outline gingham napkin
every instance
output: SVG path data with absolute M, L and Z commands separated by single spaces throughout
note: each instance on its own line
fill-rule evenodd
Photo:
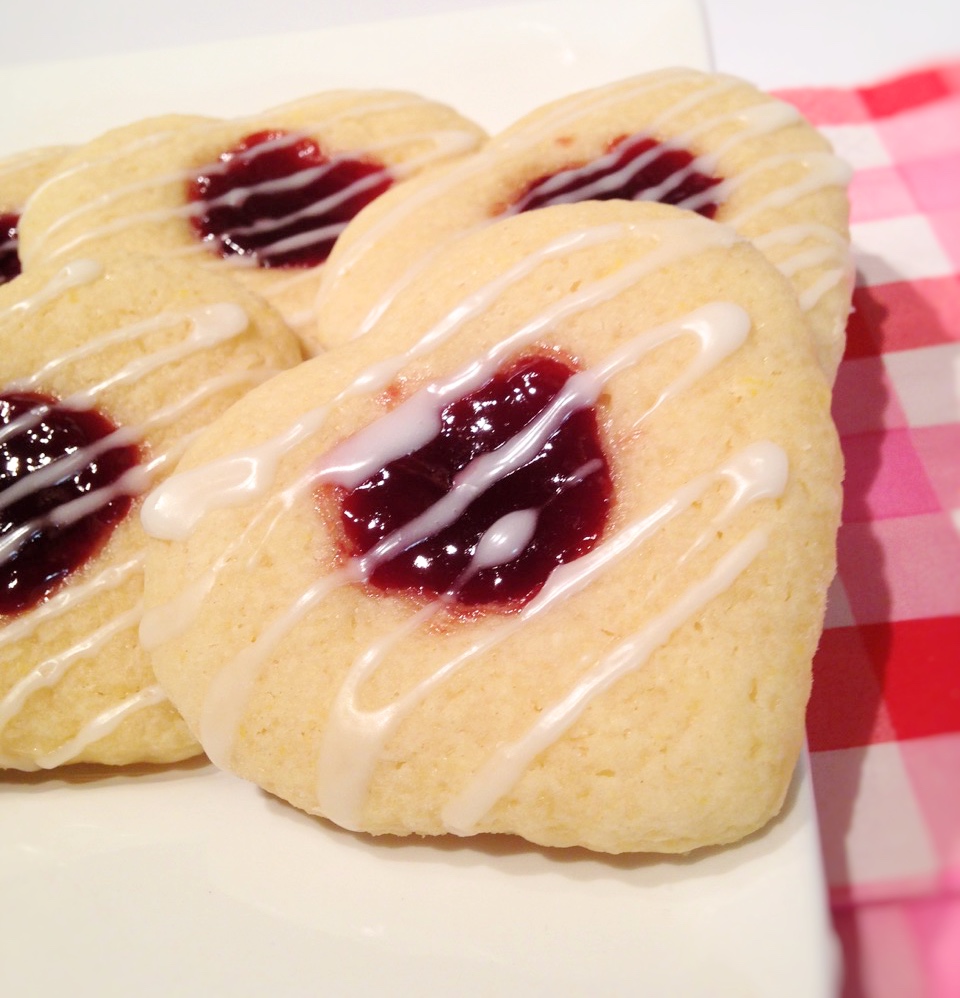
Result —
M 820 127 L 855 171 L 851 189 L 852 233 L 858 272 L 847 352 L 837 380 L 835 412 L 846 460 L 845 504 L 839 539 L 839 575 L 831 593 L 826 629 L 816 661 L 808 727 L 814 782 L 835 922 L 847 963 L 844 995 L 850 998 L 958 998 L 960 994 L 960 62 L 938 65 L 865 88 L 794 90 L 779 93 Z

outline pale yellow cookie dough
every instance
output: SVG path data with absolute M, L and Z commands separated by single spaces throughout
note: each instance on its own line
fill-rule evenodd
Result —
M 161 682 L 215 762 L 313 814 L 374 834 L 515 833 L 535 843 L 597 850 L 675 852 L 735 841 L 767 823 L 781 807 L 802 744 L 812 656 L 819 638 L 840 510 L 841 458 L 829 410 L 831 397 L 792 287 L 750 243 L 700 216 L 657 205 L 608 202 L 550 208 L 515 217 L 458 241 L 405 289 L 376 327 L 360 341 L 306 362 L 246 396 L 197 440 L 172 478 L 146 500 L 143 519 L 151 535 L 142 636 Z M 315 478 L 332 451 L 365 430 L 374 448 L 396 440 L 398 406 L 500 348 L 507 359 L 531 352 L 563 357 L 592 376 L 624 350 L 637 352 L 601 387 L 596 406 L 615 485 L 610 517 L 600 545 L 609 560 L 575 559 L 549 580 L 572 579 L 569 591 L 532 615 L 494 608 L 463 615 L 427 602 L 351 581 L 337 505 Z M 622 675 L 590 685 L 586 679 L 620 661 Z

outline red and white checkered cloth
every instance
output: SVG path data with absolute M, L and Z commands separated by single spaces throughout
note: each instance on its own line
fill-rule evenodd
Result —
M 853 167 L 851 228 L 858 270 L 847 352 L 837 378 L 835 412 L 847 465 L 843 522 L 839 537 L 839 574 L 831 593 L 826 629 L 815 664 L 808 728 L 815 790 L 835 923 L 845 956 L 847 998 L 958 998 L 960 994 L 960 63 L 955 61 L 858 89 L 791 90 L 779 93 L 819 126 Z

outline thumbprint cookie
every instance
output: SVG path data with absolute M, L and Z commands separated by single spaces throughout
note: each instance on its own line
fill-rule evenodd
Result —
M 158 684 L 139 642 L 146 537 L 139 516 L 143 495 L 168 475 L 194 435 L 247 391 L 302 358 L 299 343 L 274 310 L 226 275 L 198 272 L 179 263 L 130 257 L 103 262 L 87 259 L 34 267 L 0 289 L 0 717 L 0 768 L 38 770 L 79 762 L 111 764 L 176 761 L 200 753 L 200 747 Z
M 793 108 L 739 79 L 690 69 L 671 69 L 650 73 L 570 96 L 537 109 L 491 139 L 477 154 L 392 192 L 362 212 L 340 239 L 327 266 L 317 303 L 317 336 L 327 345 L 363 336 L 405 283 L 464 234 L 501 218 L 555 204 L 594 199 L 650 200 L 675 205 L 729 225 L 755 243 L 792 282 L 808 320 L 823 368 L 832 380 L 842 354 L 852 286 L 848 235 L 847 166 L 833 154 L 827 141 Z
M 679 852 L 738 840 L 779 813 L 801 748 L 813 657 L 834 564 L 842 472 L 827 380 L 817 361 L 793 287 L 753 245 L 728 227 L 668 205 L 612 201 L 553 206 L 511 217 L 455 241 L 408 284 L 365 337 L 298 366 L 246 395 L 196 440 L 173 475 L 146 498 L 142 518 L 150 537 L 141 638 L 162 684 L 213 761 L 301 808 L 351 830 L 393 835 L 512 833 L 539 844 L 609 851 Z
M 24 263 L 41 259 L 63 263 L 76 256 L 127 251 L 182 257 L 209 267 L 226 269 L 274 304 L 293 328 L 313 325 L 313 301 L 320 272 L 343 226 L 364 206 L 401 181 L 426 168 L 475 150 L 486 137 L 482 130 L 449 107 L 410 93 L 372 90 L 326 92 L 244 118 L 229 120 L 156 119 L 119 128 L 77 149 L 62 166 L 61 174 L 35 199 L 20 224 Z

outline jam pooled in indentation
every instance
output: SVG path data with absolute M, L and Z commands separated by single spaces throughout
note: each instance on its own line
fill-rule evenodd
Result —
M 33 608 L 100 550 L 131 505 L 131 495 L 113 487 L 123 475 L 140 462 L 139 447 L 130 444 L 114 447 L 96 444 L 118 429 L 106 416 L 92 409 L 70 409 L 51 396 L 32 392 L 9 392 L 0 394 L 0 614 L 12 615 Z M 58 475 L 52 466 L 59 460 L 75 457 Z
M 595 200 L 648 200 L 681 207 L 687 207 L 712 220 L 720 203 L 703 196 L 722 181 L 694 168 L 695 158 L 686 150 L 662 144 L 649 136 L 635 135 L 614 140 L 604 155 L 588 163 L 571 167 L 537 178 L 515 199 L 510 211 L 517 213 L 556 204 Z
M 0 285 L 8 282 L 20 274 L 21 268 L 18 252 L 18 237 L 19 215 L 12 213 L 0 213 Z
M 392 176 L 385 166 L 369 158 L 342 156 L 327 157 L 311 138 L 279 131 L 265 131 L 250 135 L 222 155 L 217 163 L 203 169 L 188 185 L 188 199 L 198 207 L 191 221 L 201 240 L 211 243 L 222 257 L 243 256 L 262 268 L 316 266 L 326 261 L 341 230 L 363 207 L 392 186 Z
M 549 574 L 560 565 L 584 555 L 596 545 L 604 529 L 612 501 L 612 475 L 603 447 L 596 410 L 584 407 L 551 424 L 535 456 L 480 490 L 451 525 L 439 529 L 390 558 L 377 562 L 367 581 L 381 590 L 415 593 L 424 596 L 446 594 L 463 607 L 493 604 L 507 610 L 523 605 L 541 589 Z M 353 490 L 340 490 L 341 520 L 347 536 L 347 553 L 354 557 L 370 552 L 384 538 L 430 509 L 450 491 L 457 476 L 472 460 L 496 450 L 525 430 L 565 386 L 573 371 L 568 364 L 549 355 L 522 357 L 472 393 L 443 408 L 438 435 L 421 449 L 392 462 Z

